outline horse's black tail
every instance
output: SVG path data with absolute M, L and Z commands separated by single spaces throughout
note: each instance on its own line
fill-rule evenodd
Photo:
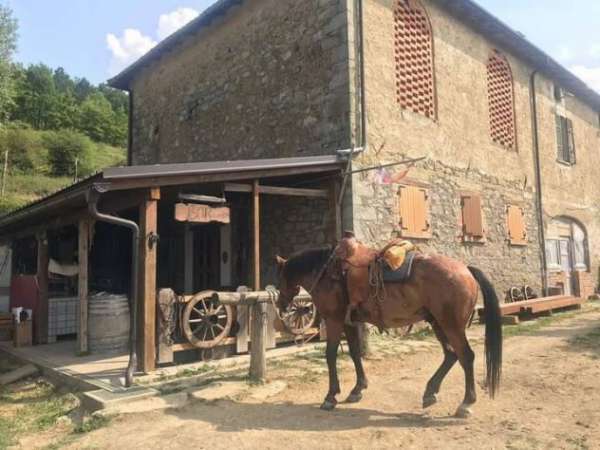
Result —
M 482 271 L 474 267 L 467 267 L 478 283 L 482 291 L 484 299 L 485 329 L 485 347 L 486 369 L 486 383 L 490 397 L 494 398 L 499 389 L 500 383 L 502 363 L 502 320 L 499 301 L 494 288 L 491 282 Z

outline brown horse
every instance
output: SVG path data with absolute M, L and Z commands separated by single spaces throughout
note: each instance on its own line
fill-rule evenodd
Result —
M 478 287 L 482 289 L 485 311 L 485 333 L 486 383 L 489 395 L 493 398 L 499 388 L 502 359 L 502 327 L 498 298 L 490 281 L 480 270 L 444 256 L 417 254 L 413 262 L 412 274 L 406 282 L 385 285 L 386 296 L 380 307 L 380 317 L 386 327 L 404 326 L 424 320 L 430 323 L 444 353 L 444 360 L 427 384 L 423 399 L 423 408 L 436 404 L 441 383 L 458 359 L 465 373 L 465 396 L 455 415 L 461 417 L 471 416 L 471 407 L 476 401 L 474 374 L 474 354 L 467 340 L 465 331 L 472 318 L 478 295 Z M 369 296 L 369 283 L 353 284 L 341 272 L 339 261 L 335 261 L 331 246 L 305 250 L 294 254 L 287 260 L 277 257 L 279 268 L 279 308 L 284 312 L 302 287 L 312 290 L 312 298 L 321 317 L 326 323 L 327 335 L 326 356 L 329 372 L 329 390 L 320 408 L 327 410 L 335 408 L 340 390 L 336 364 L 338 349 L 342 335 L 346 335 L 351 357 L 355 365 L 357 381 L 346 402 L 351 403 L 360 401 L 368 383 L 362 366 L 359 327 L 346 323 L 346 311 L 353 296 Z M 381 326 L 381 321 L 368 314 L 358 320 Z

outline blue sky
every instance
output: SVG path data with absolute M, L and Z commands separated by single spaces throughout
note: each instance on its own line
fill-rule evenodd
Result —
M 53 67 L 63 66 L 73 75 L 87 78 L 96 83 L 103 81 L 149 49 L 159 40 L 192 18 L 211 4 L 212 0 L 1 0 L 12 8 L 20 23 L 20 36 L 17 60 L 26 63 L 43 62 Z M 513 28 L 523 33 L 526 37 L 573 71 L 600 92 L 600 0 L 595 0 L 476 0 L 481 5 Z

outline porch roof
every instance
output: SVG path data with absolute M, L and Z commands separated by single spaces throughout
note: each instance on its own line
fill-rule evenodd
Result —
M 304 157 L 207 162 L 146 165 L 108 168 L 103 171 L 0 217 L 0 239 L 21 232 L 29 227 L 51 228 L 52 224 L 68 224 L 68 215 L 86 209 L 88 193 L 92 187 L 103 193 L 114 193 L 115 198 L 122 197 L 122 191 L 149 188 L 254 179 L 260 179 L 334 171 L 340 169 L 345 161 L 334 155 Z

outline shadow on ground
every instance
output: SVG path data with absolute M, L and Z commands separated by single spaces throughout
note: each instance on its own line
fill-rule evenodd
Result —
M 442 417 L 432 417 L 425 413 L 388 413 L 341 404 L 332 412 L 320 411 L 318 404 L 297 404 L 287 403 L 269 404 L 265 403 L 261 404 L 240 403 L 228 400 L 221 400 L 213 402 L 195 402 L 184 408 L 167 412 L 182 420 L 197 420 L 213 424 L 218 432 L 236 432 L 252 430 L 307 431 L 325 432 L 330 431 L 355 430 L 361 428 L 373 427 L 382 428 L 436 428 L 447 427 L 464 424 L 462 420 L 450 416 Z

